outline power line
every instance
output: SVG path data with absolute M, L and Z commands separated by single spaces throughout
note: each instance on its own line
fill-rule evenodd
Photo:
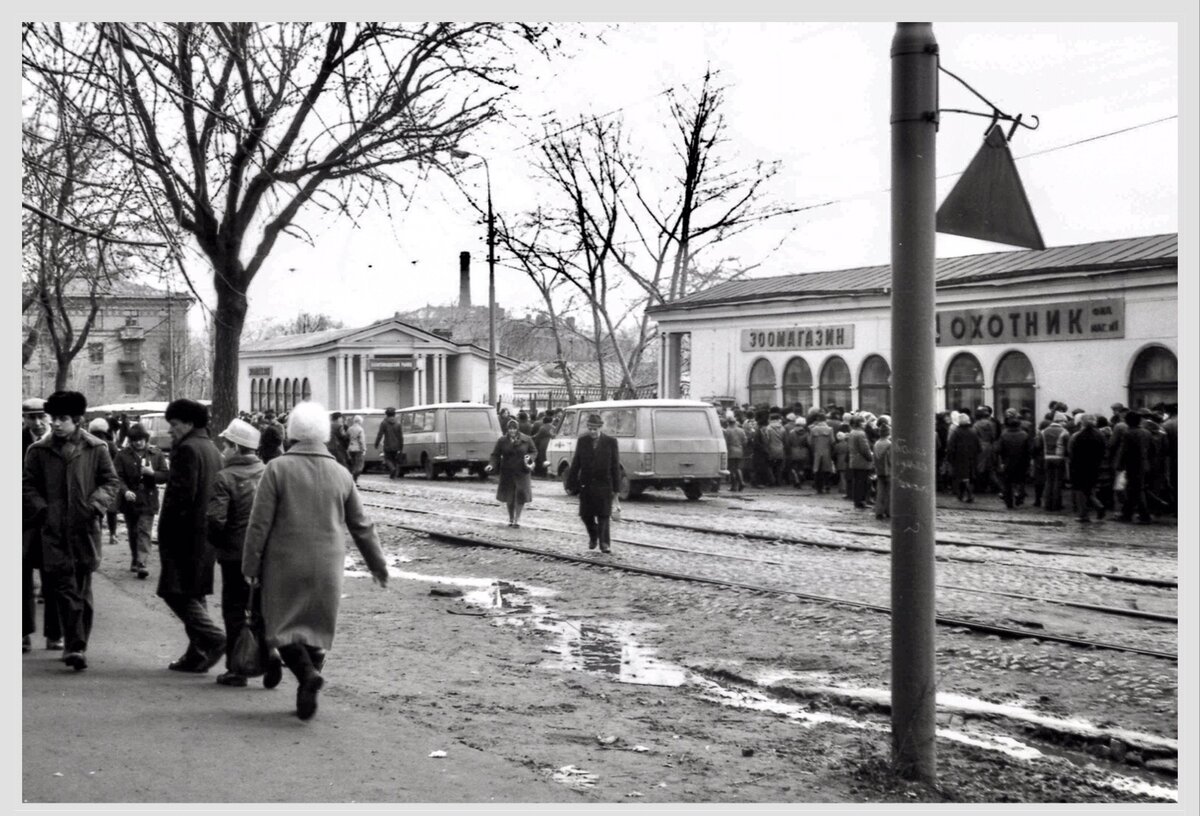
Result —
M 1079 140 L 1062 145 L 1014 157 L 1014 161 L 1057 151 L 1116 135 L 1129 132 L 1153 125 L 1172 120 L 1179 119 L 1177 114 L 1155 120 Z

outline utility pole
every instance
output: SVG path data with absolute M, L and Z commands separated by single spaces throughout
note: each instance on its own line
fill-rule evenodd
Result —
M 938 49 L 931 23 L 898 23 L 892 44 L 892 198 L 892 381 L 895 430 L 893 445 L 891 592 L 891 628 L 892 760 L 900 776 L 936 782 L 935 569 L 935 365 L 935 163 L 938 120 Z
M 458 148 L 454 148 L 449 151 L 453 157 L 460 159 L 472 156 L 478 157 L 485 167 L 487 190 L 487 230 L 489 285 L 488 309 L 489 325 L 488 384 L 488 400 L 493 408 L 499 408 L 499 401 L 497 391 L 497 357 L 496 324 L 495 269 L 495 221 L 492 200 L 492 187 L 490 177 L 490 167 L 485 156 Z

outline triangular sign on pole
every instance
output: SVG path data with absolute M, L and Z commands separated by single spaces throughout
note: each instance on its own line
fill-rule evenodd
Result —
M 936 213 L 936 232 L 951 234 L 1034 249 L 1046 249 L 1001 127 L 995 124 L 988 134 L 982 146 Z

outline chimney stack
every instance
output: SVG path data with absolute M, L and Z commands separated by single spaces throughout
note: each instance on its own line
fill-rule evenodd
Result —
M 459 304 L 460 308 L 471 308 L 470 280 L 470 253 L 466 251 L 462 251 L 459 255 L 460 277 L 460 287 Z

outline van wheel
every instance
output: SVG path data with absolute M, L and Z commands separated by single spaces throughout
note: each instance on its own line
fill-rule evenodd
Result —
M 617 494 L 621 501 L 627 501 L 634 495 L 632 486 L 623 468 L 620 472 L 619 482 Z
M 570 469 L 568 465 L 565 463 L 559 467 L 559 475 L 564 491 L 569 495 L 577 495 L 578 491 L 571 489 L 568 483 L 568 476 Z
M 702 489 L 700 485 L 696 484 L 687 484 L 683 486 L 683 491 L 688 501 L 698 501 L 702 495 Z
M 427 479 L 431 481 L 435 480 L 437 475 L 437 470 L 435 465 L 432 460 L 426 458 L 424 462 L 424 472 Z

